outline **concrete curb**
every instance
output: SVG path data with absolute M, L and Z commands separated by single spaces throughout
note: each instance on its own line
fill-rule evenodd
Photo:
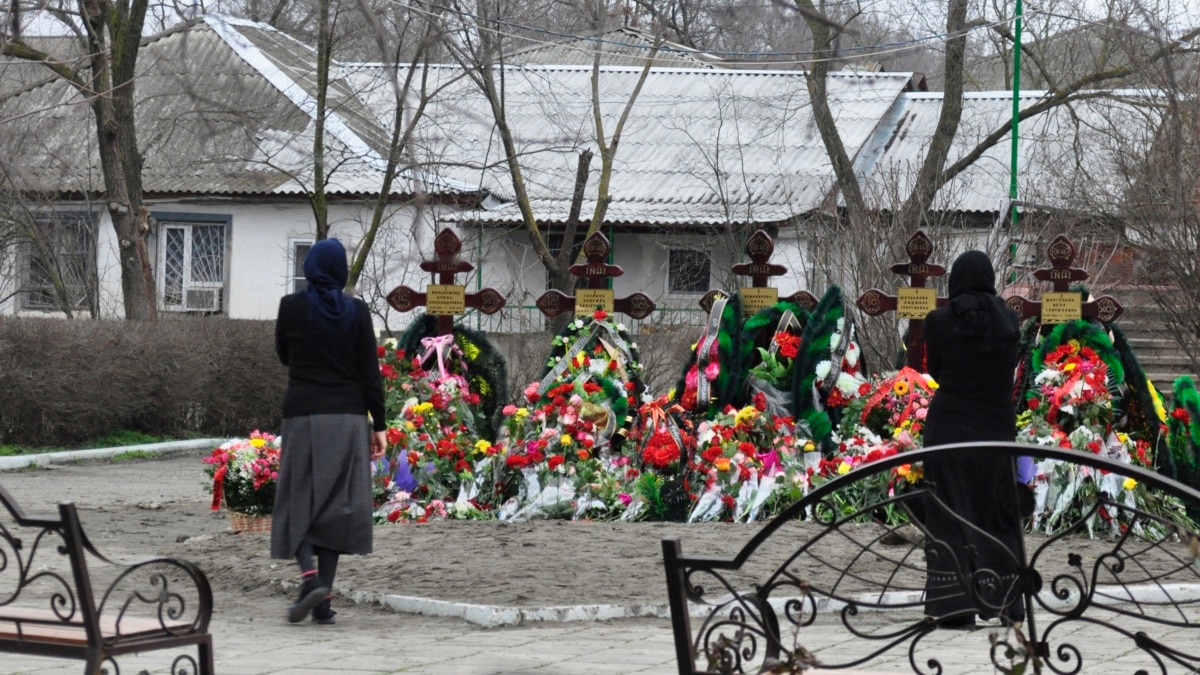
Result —
M 352 602 L 378 605 L 399 613 L 458 618 L 482 628 L 510 627 L 532 622 L 605 621 L 638 618 L 670 618 L 669 606 L 665 604 L 603 605 L 580 605 L 537 607 L 513 607 L 482 605 L 363 591 L 352 591 L 342 595 Z M 1124 586 L 1102 585 L 1095 588 L 1094 598 L 1107 606 L 1135 603 L 1193 603 L 1200 600 L 1200 584 L 1179 584 L 1161 585 L 1150 584 L 1141 586 Z M 816 613 L 821 614 L 836 612 L 854 601 L 860 612 L 920 612 L 923 593 L 914 590 L 881 594 L 865 594 L 852 597 L 845 601 L 822 597 L 816 600 Z M 1037 601 L 1052 611 L 1065 611 L 1078 602 L 1078 593 L 1063 599 L 1056 598 L 1050 591 L 1043 591 Z M 708 605 L 692 603 L 689 607 L 689 617 L 703 619 L 727 597 Z M 771 599 L 770 604 L 777 613 L 782 613 L 787 602 L 798 598 L 779 598 Z
M 44 466 L 69 463 L 81 460 L 107 459 L 123 453 L 134 452 L 143 452 L 151 454 L 165 454 L 217 447 L 228 439 L 194 439 L 196 440 L 177 441 L 108 448 L 73 450 L 60 452 L 0 457 L 0 471 L 23 469 L 32 466 Z

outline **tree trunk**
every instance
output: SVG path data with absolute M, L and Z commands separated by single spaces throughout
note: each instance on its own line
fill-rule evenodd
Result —
M 85 2 L 83 7 L 91 53 L 91 88 L 97 95 L 90 101 L 97 127 L 98 146 L 105 187 L 105 201 L 117 238 L 125 316 L 129 320 L 154 320 L 157 316 L 154 283 L 148 253 L 148 226 L 139 228 L 139 214 L 143 208 L 142 164 L 134 120 L 134 75 L 146 5 L 145 0 L 136 0 L 131 4 L 108 4 Z

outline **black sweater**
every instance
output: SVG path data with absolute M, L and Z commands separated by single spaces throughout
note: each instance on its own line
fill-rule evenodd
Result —
M 324 321 L 310 322 L 308 316 L 308 298 L 303 292 L 282 297 L 276 324 L 276 351 L 282 363 L 288 367 L 288 385 L 283 405 L 283 418 L 323 414 L 371 414 L 374 431 L 386 430 L 383 389 L 374 330 L 367 306 L 360 299 L 354 299 L 356 314 L 354 323 L 349 334 L 338 333 Z

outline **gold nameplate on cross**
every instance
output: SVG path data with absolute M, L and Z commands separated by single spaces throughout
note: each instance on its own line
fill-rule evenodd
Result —
M 936 288 L 898 287 L 897 292 L 897 304 L 896 309 L 898 318 L 924 320 L 926 315 L 935 309 L 937 305 Z

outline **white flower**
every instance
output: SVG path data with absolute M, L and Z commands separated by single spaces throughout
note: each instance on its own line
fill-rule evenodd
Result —
M 818 380 L 824 380 L 828 375 L 832 367 L 831 361 L 827 360 L 819 362 L 815 368 L 815 375 Z
M 618 323 L 616 327 L 619 332 L 625 332 L 627 329 L 625 325 L 621 323 Z
M 848 396 L 854 395 L 857 391 L 862 381 L 857 377 L 845 372 L 841 372 L 838 377 L 835 386 L 841 391 L 843 395 Z

